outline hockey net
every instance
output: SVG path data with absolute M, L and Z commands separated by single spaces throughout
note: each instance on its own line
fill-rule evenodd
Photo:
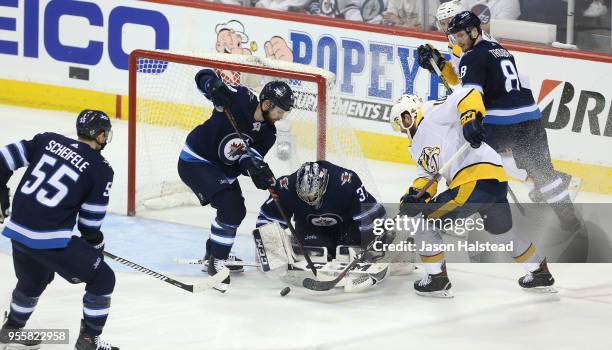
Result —
M 356 134 L 347 117 L 336 113 L 338 100 L 333 73 L 316 67 L 250 56 L 212 53 L 198 54 L 137 50 L 130 55 L 128 187 L 128 215 L 134 215 L 137 210 L 170 208 L 178 206 L 198 204 L 197 198 L 180 180 L 177 170 L 178 157 L 188 134 L 194 127 L 206 121 L 213 111 L 213 105 L 197 90 L 194 79 L 195 75 L 202 68 L 212 68 L 229 84 L 240 84 L 251 88 L 257 96 L 265 83 L 272 80 L 284 80 L 291 86 L 296 97 L 295 106 L 283 121 L 277 122 L 277 141 L 265 158 L 277 177 L 292 173 L 304 162 L 325 159 L 356 171 L 369 191 L 376 196 L 378 192 L 361 151 Z

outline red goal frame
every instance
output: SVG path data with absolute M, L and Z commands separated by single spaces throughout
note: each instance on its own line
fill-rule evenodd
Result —
M 246 64 L 219 61 L 213 59 L 194 57 L 166 52 L 143 50 L 138 49 L 131 52 L 129 59 L 129 94 L 128 137 L 128 189 L 127 212 L 128 216 L 134 216 L 136 211 L 136 133 L 137 83 L 137 62 L 139 58 L 145 58 L 170 62 L 242 72 L 298 80 L 313 82 L 317 84 L 317 160 L 325 160 L 326 130 L 327 88 L 327 80 L 321 75 L 313 73 L 299 72 L 267 67 L 259 67 Z

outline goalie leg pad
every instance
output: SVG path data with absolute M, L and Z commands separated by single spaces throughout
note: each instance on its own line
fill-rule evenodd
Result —
M 274 271 L 275 277 L 281 277 L 287 273 L 288 264 L 295 262 L 294 254 L 286 232 L 277 221 L 269 224 L 264 225 L 253 231 L 253 236 L 256 248 L 256 254 L 260 264 L 260 269 L 266 273 Z

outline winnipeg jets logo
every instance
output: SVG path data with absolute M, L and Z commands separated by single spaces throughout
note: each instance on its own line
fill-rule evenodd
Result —
M 284 86 L 279 86 L 275 88 L 274 91 L 277 97 L 281 97 L 285 94 L 286 90 Z
M 352 179 L 352 173 L 347 172 L 343 172 L 340 177 L 341 182 L 341 186 L 347 183 L 350 183 Z
M 289 181 L 287 177 L 284 177 L 280 179 L 279 182 L 280 187 L 285 189 L 288 190 L 288 187 Z
M 256 132 L 260 131 L 261 127 L 261 122 L 255 122 L 253 123 L 253 127 L 252 131 L 256 131 Z
M 324 213 L 326 214 L 317 215 L 311 214 L 307 216 L 306 220 L 315 226 L 324 227 L 333 226 L 343 221 L 339 215 L 330 213 Z
M 420 156 L 417 163 L 426 171 L 429 173 L 436 173 L 439 169 L 439 165 L 440 147 L 424 147 Z
M 78 148 L 78 143 L 74 143 L 72 144 L 69 145 L 74 148 Z
M 235 163 L 246 151 L 246 146 L 244 141 L 235 133 L 226 136 L 222 139 L 219 145 L 218 154 L 219 158 L 223 163 L 227 165 L 231 165 Z M 253 142 L 248 135 L 244 135 L 249 138 L 248 143 Z

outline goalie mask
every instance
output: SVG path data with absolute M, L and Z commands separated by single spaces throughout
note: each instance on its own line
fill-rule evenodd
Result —
M 423 101 L 418 95 L 402 95 L 393 106 L 390 113 L 390 120 L 393 130 L 397 132 L 405 132 L 411 138 L 409 130 L 415 123 L 419 116 L 422 115 L 422 109 Z M 409 124 L 405 124 L 402 116 L 406 113 L 409 114 L 411 120 Z
M 329 178 L 328 170 L 324 168 L 315 162 L 305 162 L 298 170 L 296 178 L 296 191 L 299 198 L 308 204 L 316 208 L 316 209 L 320 208 L 324 194 L 325 194 Z

